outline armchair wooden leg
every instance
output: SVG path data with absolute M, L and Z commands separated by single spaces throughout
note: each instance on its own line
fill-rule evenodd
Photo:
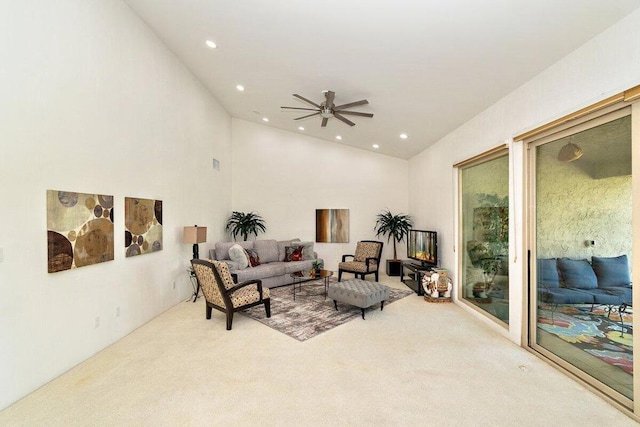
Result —
M 342 271 L 343 270 L 339 270 L 338 277 L 338 282 L 339 282 L 341 281 Z
M 206 305 L 206 319 L 211 319 L 212 313 L 212 307 L 207 304 Z
M 226 328 L 227 330 L 231 330 L 232 329 L 233 311 L 228 311 L 227 314 L 226 318 L 227 322 Z
M 264 300 L 264 301 L 266 313 L 266 317 L 269 318 L 271 317 L 270 302 L 270 298 Z

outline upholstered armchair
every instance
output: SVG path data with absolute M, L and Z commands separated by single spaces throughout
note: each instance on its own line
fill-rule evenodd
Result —
M 191 262 L 199 285 L 203 292 L 206 302 L 206 318 L 211 320 L 212 308 L 226 313 L 226 329 L 231 331 L 234 312 L 258 305 L 264 304 L 267 318 L 271 316 L 270 309 L 270 294 L 268 288 L 263 288 L 261 280 L 246 281 L 238 284 L 234 283 L 226 263 L 218 261 L 209 261 L 198 259 L 192 259 Z
M 357 243 L 356 247 L 355 254 L 347 254 L 342 256 L 342 262 L 339 263 L 338 281 L 341 281 L 342 272 L 354 273 L 356 277 L 360 276 L 364 280 L 366 275 L 371 274 L 375 274 L 375 280 L 377 283 L 379 275 L 378 272 L 382 250 L 383 243 L 379 241 L 364 240 Z M 349 257 L 353 260 L 346 261 Z

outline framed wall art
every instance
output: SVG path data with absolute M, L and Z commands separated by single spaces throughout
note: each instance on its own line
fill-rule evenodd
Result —
M 349 209 L 316 209 L 316 242 L 333 243 L 345 243 L 349 242 Z
M 162 202 L 161 200 L 125 197 L 125 247 L 126 257 L 130 257 L 143 254 L 160 251 L 163 247 Z
M 109 195 L 90 194 L 66 191 L 47 190 L 47 233 L 48 255 L 48 272 L 52 273 L 113 260 L 114 252 L 113 196 Z

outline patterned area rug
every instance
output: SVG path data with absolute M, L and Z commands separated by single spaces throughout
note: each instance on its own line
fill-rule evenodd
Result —
M 590 311 L 591 306 L 562 306 L 552 313 L 550 309 L 538 309 L 538 326 L 542 329 L 557 336 L 563 340 L 608 363 L 619 367 L 629 374 L 633 374 L 633 330 L 631 313 L 624 313 L 624 333 L 621 337 L 622 328 L 619 313 L 612 313 L 608 319 L 607 314 L 601 307 Z
M 288 286 L 271 289 L 271 319 L 266 317 L 263 305 L 252 308 L 239 312 L 274 329 L 300 341 L 304 341 L 356 318 L 361 318 L 361 308 L 339 303 L 337 312 L 332 299 L 324 299 L 324 286 L 321 280 L 302 283 L 302 290 L 296 289 L 296 301 L 293 300 L 293 286 Z M 385 307 L 391 303 L 414 293 L 410 290 L 398 290 L 391 287 L 389 299 L 384 303 Z M 365 319 L 371 310 L 380 310 L 380 305 L 376 304 L 365 311 Z M 337 280 L 332 279 L 332 284 Z

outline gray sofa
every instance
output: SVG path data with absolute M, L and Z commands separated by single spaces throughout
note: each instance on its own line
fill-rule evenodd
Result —
M 282 241 L 266 240 L 257 240 L 234 242 L 219 242 L 215 244 L 215 248 L 210 250 L 210 258 L 227 262 L 232 275 L 237 278 L 238 283 L 249 280 L 260 279 L 263 286 L 270 288 L 287 285 L 293 283 L 293 279 L 290 274 L 299 271 L 311 270 L 313 261 L 323 262 L 313 250 L 313 242 L 302 242 L 298 239 Z M 230 259 L 229 250 L 234 244 L 238 244 L 246 250 L 255 254 L 259 257 L 259 265 L 240 268 L 237 262 Z M 299 248 L 304 247 L 301 261 L 284 261 L 287 254 L 287 248 Z

